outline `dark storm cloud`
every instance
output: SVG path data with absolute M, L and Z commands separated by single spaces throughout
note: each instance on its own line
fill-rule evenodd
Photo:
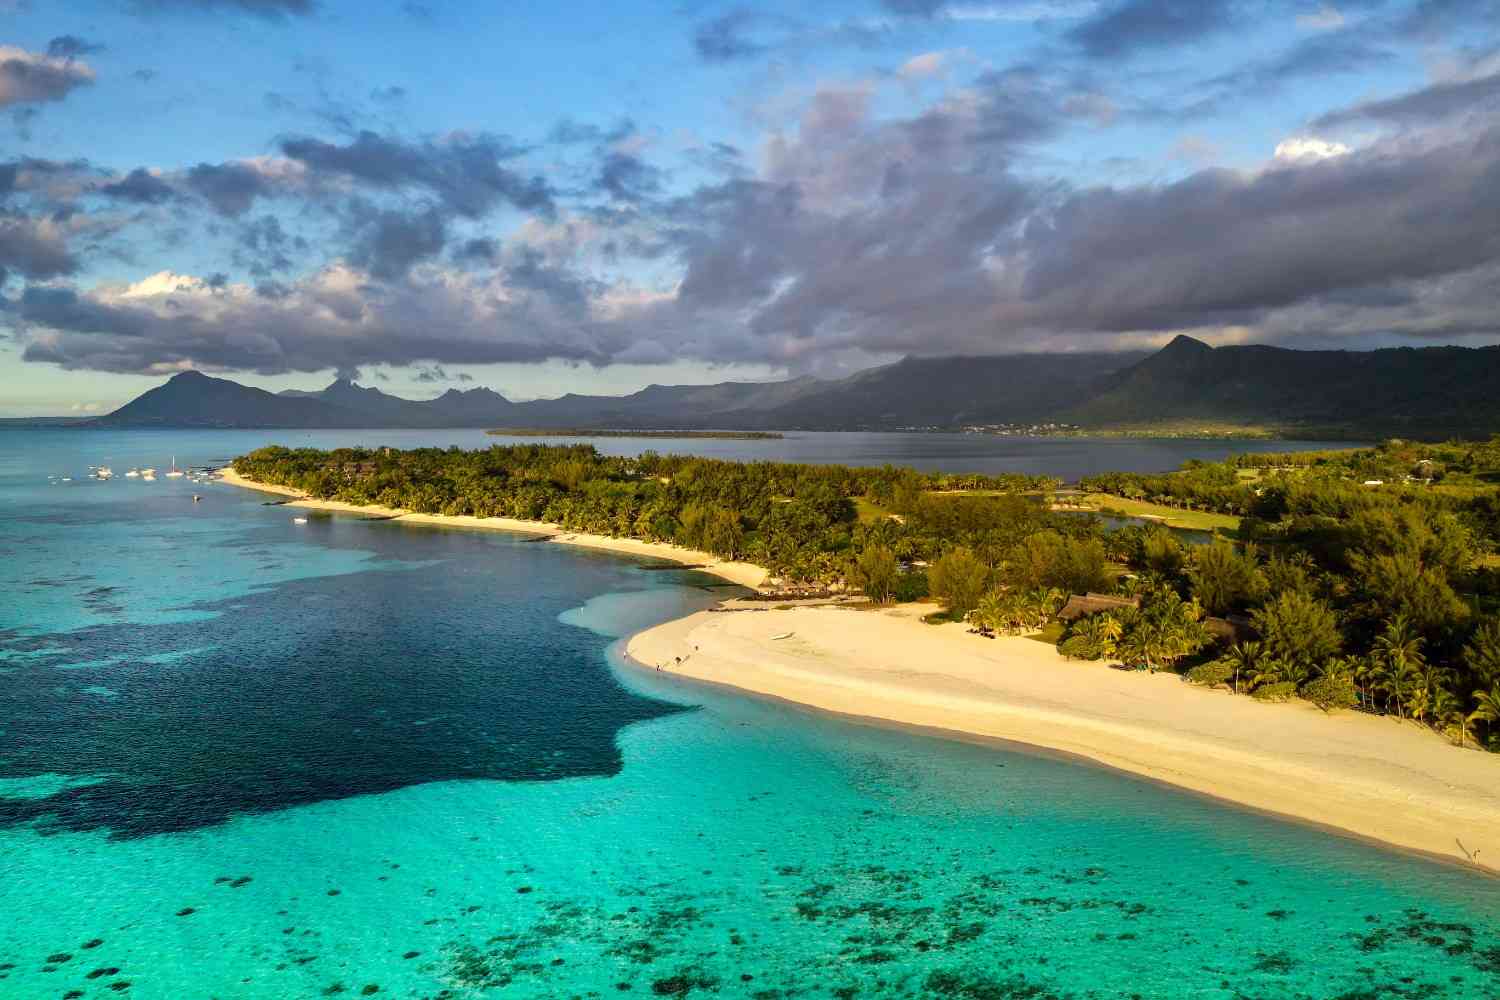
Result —
M 1500 72 L 1475 79 L 1435 84 L 1394 98 L 1367 102 L 1321 116 L 1314 124 L 1318 127 L 1332 127 L 1359 121 L 1375 121 L 1401 125 L 1428 123 L 1457 113 L 1476 111 L 1493 114 L 1500 106 Z
M 157 204 L 170 200 L 177 195 L 175 189 L 159 177 L 141 168 L 135 168 L 124 179 L 99 187 L 100 193 L 116 199 L 140 203 Z
M 554 210 L 552 191 L 539 176 L 526 177 L 501 165 L 501 161 L 513 159 L 526 151 L 501 137 L 486 135 L 457 135 L 438 141 L 411 143 L 365 131 L 344 146 L 313 139 L 293 139 L 282 142 L 282 152 L 316 173 L 348 177 L 369 186 L 391 190 L 421 189 L 437 197 L 451 213 L 475 219 L 503 202 L 522 210 L 551 214 Z
M 1161 329 L 1251 320 L 1264 311 L 1338 292 L 1468 270 L 1500 259 L 1500 145 L 1500 129 L 1492 128 L 1450 143 L 1413 151 L 1398 145 L 1253 174 L 1211 169 L 1165 187 L 1082 190 L 1031 222 L 1010 250 L 1029 264 L 1018 301 L 1003 311 L 1017 320 L 1055 328 L 1099 330 Z
M 90 43 L 80 37 L 72 35 L 61 35 L 50 40 L 48 46 L 48 55 L 54 58 L 69 60 L 100 51 L 105 47 L 101 44 Z
M 1128 57 L 1138 52 L 1185 44 L 1224 30 L 1234 22 L 1238 11 L 1234 0 L 1117 0 L 1069 32 L 1069 37 L 1089 55 L 1098 58 Z

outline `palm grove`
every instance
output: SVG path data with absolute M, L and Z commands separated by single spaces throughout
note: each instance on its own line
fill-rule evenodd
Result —
M 1500 529 L 1500 439 L 1485 445 L 1416 446 L 1395 442 L 1367 451 L 1247 456 L 1158 476 L 1106 475 L 1080 484 L 1089 491 L 1241 516 L 1239 532 L 1206 545 L 1184 545 L 1166 528 L 1136 525 L 1109 532 L 1098 518 L 1048 510 L 1045 499 L 1059 484 L 1045 477 L 924 474 L 907 469 L 726 462 L 686 456 L 607 457 L 587 445 L 397 450 L 264 448 L 235 460 L 236 471 L 252 480 L 299 489 L 314 497 L 451 515 L 502 516 L 550 522 L 571 530 L 673 543 L 759 564 L 788 581 L 857 586 L 875 601 L 937 599 L 948 619 L 967 619 L 981 632 L 1032 633 L 1048 625 L 1071 593 L 1104 592 L 1122 598 L 1076 619 L 1056 637 L 1067 657 L 1110 660 L 1135 669 L 1183 671 L 1187 679 L 1270 701 L 1302 697 L 1326 709 L 1357 708 L 1435 726 L 1456 741 L 1500 748 L 1500 574 L 1492 564 Z

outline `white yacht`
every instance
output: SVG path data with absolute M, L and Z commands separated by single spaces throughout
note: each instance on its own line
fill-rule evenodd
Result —
M 113 473 L 109 466 L 99 466 L 94 472 L 94 477 L 98 479 L 104 480 L 112 478 Z
M 166 473 L 167 478 L 181 478 L 185 473 L 177 468 L 175 462 L 175 454 L 172 458 L 172 465 L 171 470 Z
M 138 478 L 140 475 L 139 469 L 133 468 L 124 473 L 127 478 Z

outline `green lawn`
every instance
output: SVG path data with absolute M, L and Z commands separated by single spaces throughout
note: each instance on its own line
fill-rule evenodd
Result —
M 1029 634 L 1025 637 L 1043 643 L 1054 646 L 1060 641 L 1065 630 L 1064 623 L 1057 621 L 1052 621 L 1041 632 Z
M 888 518 L 892 512 L 887 509 L 874 503 L 864 497 L 858 497 L 854 499 L 859 522 L 866 524 L 877 522 Z
M 1130 516 L 1162 519 L 1168 526 L 1194 530 L 1211 531 L 1222 529 L 1235 532 L 1240 527 L 1240 517 L 1200 511 L 1188 511 L 1144 501 L 1127 499 L 1099 493 L 1091 493 L 1078 498 L 1081 503 L 1104 512 L 1104 508 Z

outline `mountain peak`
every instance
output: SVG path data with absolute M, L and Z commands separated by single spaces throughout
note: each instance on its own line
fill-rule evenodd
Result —
M 168 382 L 191 382 L 208 380 L 209 376 L 197 370 L 186 370 L 173 375 Z
M 1189 354 L 1198 355 L 1215 350 L 1211 345 L 1184 334 L 1179 334 L 1162 349 L 1161 354 L 1185 355 Z

